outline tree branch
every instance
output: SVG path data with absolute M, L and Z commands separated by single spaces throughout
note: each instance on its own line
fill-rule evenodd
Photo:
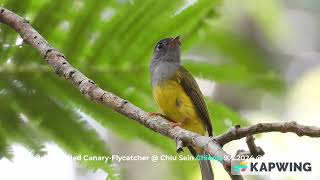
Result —
M 299 136 L 320 137 L 320 128 L 312 126 L 307 126 L 298 124 L 294 121 L 290 121 L 292 122 L 287 122 L 265 123 L 260 123 L 246 127 L 240 128 L 242 127 L 236 127 L 232 128 L 227 132 L 215 137 L 215 139 L 221 146 L 234 140 L 240 139 L 249 135 L 250 135 L 269 132 L 279 132 L 284 133 L 291 132 L 296 134 Z
M 222 149 L 223 145 L 231 141 L 255 134 L 267 132 L 293 132 L 300 136 L 306 135 L 312 137 L 320 137 L 320 128 L 300 125 L 294 122 L 278 123 L 261 123 L 243 128 L 238 127 L 233 128 L 227 132 L 214 138 L 203 136 L 183 129 L 179 127 L 172 128 L 169 121 L 160 116 L 151 116 L 140 108 L 121 98 L 108 91 L 103 90 L 95 84 L 96 83 L 84 75 L 70 64 L 69 64 L 64 55 L 56 50 L 34 29 L 30 26 L 28 21 L 8 10 L 0 7 L 0 22 L 6 24 L 17 31 L 21 36 L 24 41 L 39 51 L 48 64 L 52 66 L 55 71 L 58 75 L 71 82 L 83 95 L 91 100 L 104 105 L 127 117 L 136 121 L 150 129 L 174 140 L 177 144 L 177 150 L 180 151 L 183 146 L 189 145 L 200 148 L 203 148 L 209 155 L 217 157 L 223 157 L 222 163 L 225 169 L 233 180 L 241 180 L 242 176 L 231 175 L 231 156 Z M 257 148 L 252 140 L 247 143 L 252 154 L 256 148 Z

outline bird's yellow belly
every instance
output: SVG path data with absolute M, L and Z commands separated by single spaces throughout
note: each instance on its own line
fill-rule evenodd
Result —
M 184 90 L 176 81 L 172 80 L 168 80 L 153 88 L 153 95 L 156 102 L 160 108 L 163 114 L 171 120 L 175 122 L 182 122 L 182 128 L 204 135 L 205 131 L 203 124 L 197 113 L 193 103 Z

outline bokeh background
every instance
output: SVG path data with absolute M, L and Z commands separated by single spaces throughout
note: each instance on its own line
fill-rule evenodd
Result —
M 70 63 L 96 82 L 104 89 L 112 92 L 148 111 L 157 111 L 152 96 L 149 77 L 148 66 L 155 43 L 162 38 L 182 35 L 182 59 L 184 66 L 196 77 L 206 99 L 216 135 L 237 124 L 244 126 L 259 122 L 274 122 L 294 120 L 302 124 L 320 126 L 320 34 L 320 0 L 185 0 L 99 0 L 0 0 L 0 5 L 13 11 L 29 20 L 32 26 L 37 30 L 55 47 L 65 54 Z M 194 180 L 201 179 L 197 162 L 189 161 L 161 161 L 156 163 L 149 161 L 135 161 L 106 163 L 99 161 L 84 161 L 76 162 L 70 159 L 70 155 L 109 155 L 113 154 L 126 155 L 174 155 L 175 145 L 172 141 L 100 105 L 87 100 L 70 84 L 58 77 L 34 49 L 24 43 L 17 33 L 0 23 L 0 180 L 32 179 L 89 180 L 111 179 L 140 180 L 149 179 Z M 256 143 L 264 149 L 267 157 L 308 158 L 316 158 L 320 148 L 318 139 L 297 136 L 293 134 L 268 133 L 256 136 Z M 244 179 L 271 180 L 320 179 L 320 173 L 315 172 L 310 175 L 278 176 L 249 176 Z M 225 149 L 233 155 L 239 149 L 247 149 L 243 139 L 226 145 Z M 219 163 L 212 162 L 217 179 L 230 179 Z

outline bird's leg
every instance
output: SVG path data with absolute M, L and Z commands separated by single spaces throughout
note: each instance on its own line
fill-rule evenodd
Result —
M 172 128 L 177 127 L 181 127 L 182 125 L 182 123 L 181 122 L 175 123 L 177 122 L 171 122 L 170 127 Z
M 179 127 L 183 126 L 186 122 L 188 118 L 183 118 L 182 121 L 178 122 L 173 122 L 170 124 L 170 128 L 171 126 L 173 128 L 178 126 Z

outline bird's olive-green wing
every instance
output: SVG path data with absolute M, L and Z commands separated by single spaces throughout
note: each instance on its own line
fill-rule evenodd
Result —
M 186 93 L 191 99 L 197 110 L 197 112 L 206 128 L 208 132 L 209 136 L 212 136 L 212 126 L 206 105 L 202 94 L 197 83 L 193 77 L 185 68 L 181 66 L 178 71 L 177 75 L 178 81 L 181 85 L 185 91 Z

